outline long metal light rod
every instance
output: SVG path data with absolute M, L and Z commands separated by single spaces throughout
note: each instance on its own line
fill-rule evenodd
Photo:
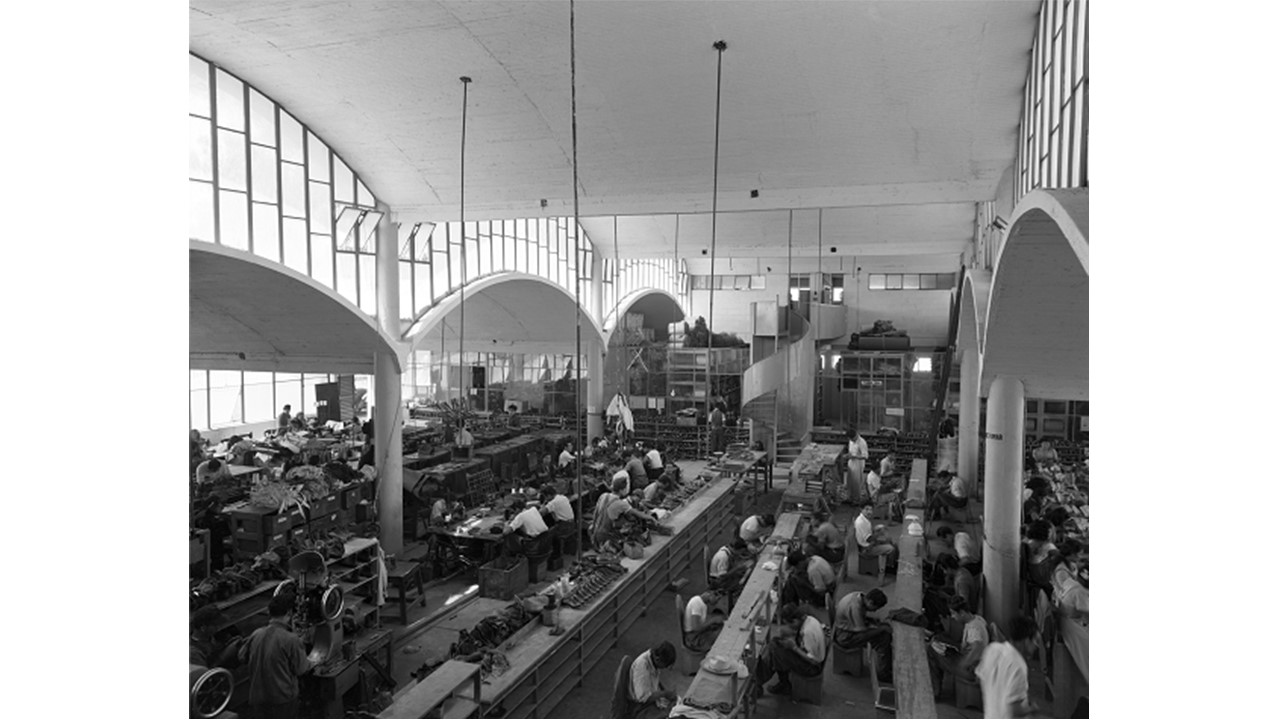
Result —
M 573 222 L 575 271 L 575 306 L 574 311 L 576 323 L 575 388 L 575 443 L 583 445 L 581 390 L 582 342 L 581 333 L 581 272 L 582 260 L 579 241 L 579 195 L 576 106 L 576 29 L 574 0 L 570 0 L 570 47 L 573 192 L 574 213 Z M 582 552 L 582 457 L 585 447 L 578 447 L 575 460 L 577 507 L 575 513 L 576 529 L 578 541 L 575 545 L 577 549 L 576 559 L 580 561 Z
M 712 382 L 712 347 L 714 311 L 714 301 L 716 278 L 715 274 L 718 185 L 718 168 L 721 102 L 721 76 L 723 53 L 727 46 L 724 40 L 714 42 L 713 47 L 717 52 L 717 76 L 713 173 L 712 220 L 710 255 L 710 269 L 709 302 L 707 324 L 707 346 L 708 350 L 706 372 L 707 390 L 705 400 L 704 411 L 709 419 L 711 408 Z M 708 441 L 711 437 L 708 426 Z
M 460 76 L 460 80 L 463 84 L 462 126 L 460 160 L 460 209 L 459 222 L 461 238 L 461 268 L 460 276 L 462 280 L 459 289 L 459 309 L 460 315 L 459 332 L 459 420 L 463 417 L 465 402 L 465 389 L 466 385 L 464 351 L 465 315 L 465 285 L 467 278 L 465 224 L 465 145 L 468 84 L 473 81 L 467 76 Z

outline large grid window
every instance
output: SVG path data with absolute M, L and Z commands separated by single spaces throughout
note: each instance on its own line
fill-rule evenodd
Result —
M 1017 162 L 1017 200 L 1036 188 L 1072 188 L 1088 186 L 1087 150 L 1088 128 L 1088 0 L 1045 0 L 1042 5 L 1033 45 L 1020 126 Z
M 285 404 L 290 405 L 293 413 L 303 412 L 310 419 L 318 413 L 315 388 L 319 384 L 336 381 L 338 375 L 239 371 L 205 370 L 190 370 L 190 427 L 199 430 L 222 429 L 243 425 L 271 421 L 277 417 Z M 357 376 L 357 386 L 368 386 L 370 381 L 367 376 Z
M 189 57 L 189 140 L 190 238 L 250 252 L 294 269 L 341 293 L 369 315 L 377 311 L 372 232 L 377 219 L 374 196 L 338 155 L 288 111 L 239 78 L 191 53 Z M 363 243 L 351 239 L 364 230 Z
M 574 385 L 577 375 L 572 354 L 525 354 L 474 352 L 463 352 L 460 363 L 458 352 L 418 350 L 409 355 L 408 371 L 402 376 L 402 397 L 420 404 L 456 400 L 461 389 L 473 409 L 499 412 L 514 404 L 525 410 L 534 410 L 548 414 L 572 413 L 575 400 Z M 581 375 L 584 399 L 588 374 L 584 364 Z
M 881 274 L 873 273 L 868 275 L 868 290 L 949 290 L 953 288 L 955 283 L 955 273 L 921 273 L 899 274 Z
M 713 286 L 717 290 L 765 290 L 765 275 L 716 275 L 713 284 L 711 275 L 693 275 L 691 279 L 693 290 L 710 290 Z
M 602 290 L 604 294 L 603 303 L 606 314 L 604 326 L 610 328 L 616 325 L 619 303 L 635 292 L 644 289 L 658 289 L 668 292 L 687 304 L 689 291 L 694 288 L 696 280 L 688 274 L 683 260 L 677 263 L 674 258 L 633 258 L 616 261 L 607 257 L 602 263 Z M 735 289 L 738 281 L 735 277 L 730 286 L 723 289 Z

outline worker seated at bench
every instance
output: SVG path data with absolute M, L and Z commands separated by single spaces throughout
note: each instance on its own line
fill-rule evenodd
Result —
M 631 501 L 616 491 L 623 488 L 615 480 L 614 492 L 601 499 L 608 499 L 607 503 L 597 505 L 597 514 L 593 521 L 592 541 L 597 550 L 604 548 L 606 543 L 616 546 L 620 544 L 626 524 L 639 523 L 646 526 L 656 524 L 655 518 L 635 508 Z
M 745 541 L 752 552 L 758 554 L 763 547 L 763 540 L 768 538 L 776 524 L 775 516 L 771 514 L 764 515 L 750 515 L 742 523 L 739 530 L 739 537 Z
M 824 626 L 819 620 L 803 612 L 797 605 L 789 603 L 783 605 L 780 610 L 781 630 L 772 637 L 762 651 L 756 665 L 755 673 L 757 692 L 776 674 L 779 682 L 767 688 L 772 694 L 789 695 L 792 689 L 790 675 L 794 673 L 807 678 L 816 677 L 822 673 L 826 656 L 826 635 Z
M 833 566 L 841 564 L 844 560 L 846 550 L 844 539 L 840 532 L 832 522 L 830 512 L 821 509 L 814 512 L 812 520 L 819 525 L 810 537 L 819 554 Z
M 662 718 L 667 716 L 676 696 L 674 690 L 667 689 L 661 681 L 660 671 L 673 665 L 676 658 L 676 649 L 670 641 L 664 641 L 640 654 L 632 663 L 629 674 L 628 697 L 632 704 L 633 711 L 630 716 L 637 718 Z
M 506 528 L 507 532 L 516 534 L 528 539 L 537 538 L 548 531 L 548 527 L 542 516 L 539 503 L 536 499 L 525 500 L 525 508 L 518 513 L 515 517 L 511 519 Z
M 572 505 L 566 496 L 551 485 L 544 485 L 539 492 L 539 496 L 541 503 L 541 514 L 549 529 L 559 530 L 562 524 L 572 524 L 575 518 Z
M 705 653 L 712 647 L 725 623 L 724 611 L 717 606 L 723 597 L 723 593 L 716 590 L 709 590 L 694 596 L 686 603 L 683 620 L 683 644 L 694 652 Z M 714 608 L 709 615 L 708 608 Z
M 981 574 L 982 566 L 982 557 L 977 543 L 968 532 L 956 532 L 950 527 L 944 525 L 938 529 L 936 534 L 939 539 L 951 546 L 951 550 L 956 556 L 960 565 L 967 568 L 975 577 Z
M 898 550 L 888 539 L 884 532 L 883 526 L 872 526 L 871 517 L 873 513 L 873 506 L 868 504 L 863 506 L 861 512 L 855 519 L 849 544 L 853 545 L 860 554 L 870 556 L 886 555 L 886 572 L 896 568 L 898 557 Z
M 674 476 L 668 473 L 664 473 L 644 487 L 643 494 L 643 498 L 646 503 L 654 506 L 661 505 L 667 494 L 671 493 L 676 488 L 676 482 Z
M 1047 520 L 1037 520 L 1027 528 L 1024 549 L 1027 565 L 1027 584 L 1052 594 L 1052 578 L 1053 572 L 1061 558 L 1061 554 L 1057 547 L 1050 539 L 1052 527 Z
M 968 483 L 958 476 L 953 474 L 946 470 L 940 470 L 937 477 L 937 487 L 932 493 L 927 509 L 927 519 L 938 519 L 944 517 L 949 509 L 963 509 L 967 506 L 969 498 Z
M 655 480 L 663 475 L 664 471 L 664 463 L 663 459 L 666 449 L 664 443 L 655 443 L 655 446 L 647 450 L 643 457 L 643 462 L 647 476 L 649 480 Z
M 755 565 L 755 558 L 749 549 L 746 541 L 740 537 L 735 539 L 731 545 L 720 547 L 711 559 L 708 574 L 710 588 L 729 592 L 737 592 L 746 582 Z
M 795 603 L 799 605 L 808 605 L 814 608 L 825 608 L 826 597 L 836 586 L 836 577 L 833 568 L 824 558 L 814 553 L 814 546 L 806 542 L 802 550 L 793 550 L 786 558 L 790 571 L 784 584 L 781 598 L 783 603 Z
M 937 630 L 950 615 L 950 598 L 957 596 L 965 598 L 970 608 L 975 608 L 978 600 L 978 582 L 967 566 L 961 566 L 955 554 L 949 551 L 940 554 L 934 563 L 928 569 L 923 590 L 922 603 L 924 613 L 928 619 L 930 628 Z
M 887 596 L 877 588 L 864 593 L 857 591 L 845 595 L 837 605 L 835 615 L 835 628 L 833 641 L 839 648 L 849 651 L 858 650 L 867 645 L 871 647 L 875 671 L 882 682 L 890 682 L 892 677 L 892 631 L 888 624 L 868 617 L 867 613 L 876 612 L 887 605 Z
M 953 628 L 959 626 L 961 639 L 958 646 L 950 636 L 934 635 L 927 649 L 927 654 L 935 699 L 939 698 L 945 674 L 950 675 L 961 681 L 976 684 L 975 668 L 989 640 L 986 622 L 983 618 L 972 613 L 967 600 L 959 596 L 952 596 L 949 601 L 950 618 Z

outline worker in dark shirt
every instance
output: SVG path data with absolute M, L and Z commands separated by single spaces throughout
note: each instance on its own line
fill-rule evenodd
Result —
M 311 669 L 312 663 L 308 658 L 302 641 L 291 629 L 290 616 L 293 611 L 293 597 L 287 593 L 272 598 L 268 606 L 269 623 L 253 633 L 243 645 L 239 653 L 240 661 L 248 665 L 250 681 L 248 701 L 254 713 L 251 717 L 268 718 L 298 718 L 300 697 L 298 677 Z
M 190 621 L 189 659 L 190 664 L 208 668 L 219 667 L 232 668 L 238 664 L 238 651 L 243 639 L 237 638 L 229 643 L 220 642 L 216 636 L 220 628 L 227 623 L 227 617 L 212 605 L 206 605 L 193 612 Z

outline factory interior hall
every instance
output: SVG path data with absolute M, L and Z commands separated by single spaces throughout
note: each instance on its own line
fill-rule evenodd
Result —
M 1089 717 L 1089 2 L 369 2 L 352 14 L 344 3 L 189 2 L 189 702 L 191 717 Z

